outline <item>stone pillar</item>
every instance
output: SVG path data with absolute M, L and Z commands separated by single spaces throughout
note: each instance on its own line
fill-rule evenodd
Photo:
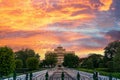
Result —
M 78 71 L 77 76 L 77 80 L 80 80 L 80 75 Z
M 46 80 L 48 80 L 49 74 L 48 76 L 48 72 L 46 72 L 45 79 Z
M 62 72 L 61 77 L 62 80 L 64 80 L 64 72 Z
M 109 80 L 112 80 L 112 74 L 109 75 Z
M 13 76 L 13 80 L 16 80 L 16 75 L 17 77 L 16 71 L 14 71 Z
M 94 72 L 93 75 L 93 80 L 98 80 L 98 72 Z
M 28 80 L 28 73 L 26 73 L 26 80 Z
M 30 74 L 30 80 L 32 80 L 33 75 L 31 71 Z

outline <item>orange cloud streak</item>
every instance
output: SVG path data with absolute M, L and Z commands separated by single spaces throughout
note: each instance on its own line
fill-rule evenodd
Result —
M 0 46 L 5 46 L 5 45 L 9 46 L 15 50 L 15 51 L 23 48 L 29 48 L 33 49 L 41 55 L 44 55 L 46 49 L 47 51 L 51 45 L 60 44 L 60 43 L 59 39 L 54 36 L 39 35 L 33 35 L 35 36 L 31 36 L 26 38 L 16 37 L 18 38 L 12 38 L 8 39 L 10 38 L 6 39 L 8 38 L 4 39 L 1 39 L 0 42 Z M 45 56 L 41 56 L 43 60 L 43 58 Z M 51 34 L 50 32 L 49 34 Z
M 46 0 L 45 2 L 42 0 L 38 0 L 40 1 L 38 3 L 34 3 L 30 0 L 9 0 L 11 1 L 7 0 L 1 0 L 0 3 L 0 22 L 1 26 L 9 26 L 14 29 L 23 30 L 34 30 L 39 29 L 39 28 L 58 21 L 65 20 L 72 20 L 81 19 L 79 20 L 91 19 L 95 17 L 94 15 L 88 14 L 80 14 L 76 16 L 71 16 L 71 14 L 77 11 L 83 10 L 86 8 L 76 8 L 72 7 L 72 4 L 83 4 L 89 6 L 91 6 L 90 1 L 91 0 L 73 0 L 75 1 L 71 0 L 61 0 L 63 1 L 57 0 L 52 0 L 54 1 Z M 112 0 L 100 0 L 104 5 L 100 7 L 100 10 L 109 10 L 109 8 L 112 2 Z M 50 9 L 50 8 L 52 9 L 53 7 L 52 2 L 54 3 L 56 2 L 58 6 L 69 5 L 67 6 L 69 7 L 65 6 L 65 9 L 64 7 L 60 10 L 56 9 L 58 10 L 53 10 L 50 12 L 46 12 L 46 9 Z M 39 3 L 39 4 L 43 2 L 45 3 L 47 4 L 45 4 L 41 7 L 37 9 L 33 6 L 33 4 L 37 5 Z M 62 12 L 64 11 L 68 11 L 66 13 Z M 45 9 L 41 8 L 44 7 L 45 7 Z M 26 27 L 23 27 L 24 26 Z
M 100 9 L 101 11 L 105 11 L 109 10 L 111 5 L 113 1 L 111 0 L 100 0 L 100 2 L 104 4 Z
M 79 20 L 79 22 L 91 20 L 95 18 L 94 12 L 92 10 L 96 9 L 96 6 L 98 6 L 98 7 L 98 11 L 108 11 L 112 2 L 112 0 L 100 0 L 100 2 L 104 5 L 100 5 L 99 7 L 97 3 L 93 3 L 95 4 L 94 6 L 91 2 L 91 0 L 0 0 L 0 31 L 8 30 L 12 32 L 13 31 L 17 31 L 21 30 L 28 31 L 34 30 L 33 31 L 41 29 L 43 27 L 50 27 L 47 25 L 52 24 L 53 24 L 57 22 L 72 21 Z M 41 54 L 42 52 L 43 54 L 46 50 L 51 49 L 50 47 L 54 48 L 50 45 L 57 45 L 61 44 L 61 42 L 60 38 L 57 37 L 50 33 L 51 34 L 50 36 L 46 35 L 37 35 L 26 38 L 22 38 L 20 37 L 15 38 L 1 39 L 0 42 L 0 46 L 7 45 L 12 47 L 15 49 L 14 47 L 16 46 L 25 47 L 29 47 L 34 49 Z M 76 34 L 78 33 L 70 33 L 68 34 L 63 36 L 63 38 L 67 38 L 70 41 L 85 38 L 89 38 L 89 36 L 83 35 L 82 34 L 78 35 Z M 81 54 L 86 52 L 86 49 L 85 49 L 81 51 L 74 48 L 76 52 Z M 83 12 L 82 11 L 88 10 L 86 9 L 91 9 L 91 13 L 87 12 Z M 82 13 L 79 13 L 74 15 L 72 14 L 77 12 L 81 12 Z M 101 52 L 101 49 L 97 50 Z M 90 49 L 87 51 L 90 52 Z M 42 57 L 43 59 L 43 55 L 42 53 Z M 83 6 L 84 4 L 84 8 Z

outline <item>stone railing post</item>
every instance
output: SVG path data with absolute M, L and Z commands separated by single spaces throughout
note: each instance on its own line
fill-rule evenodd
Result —
M 13 80 L 16 80 L 16 77 L 17 75 L 15 70 L 13 73 Z
M 112 74 L 109 75 L 109 80 L 112 80 Z
M 80 80 L 80 75 L 78 71 L 77 76 L 77 80 Z
M 64 80 L 64 72 L 62 72 L 61 77 L 62 80 Z
M 30 80 L 32 80 L 33 75 L 31 71 L 30 74 Z
M 49 74 L 48 76 L 48 72 L 46 72 L 45 76 L 45 80 L 48 80 Z
M 93 75 L 93 80 L 98 80 L 98 72 L 94 72 Z
M 28 80 L 28 73 L 26 73 L 26 75 L 25 80 Z

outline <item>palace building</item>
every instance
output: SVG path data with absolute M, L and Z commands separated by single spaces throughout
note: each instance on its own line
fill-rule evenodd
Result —
M 58 46 L 58 47 L 53 50 L 55 51 L 47 51 L 46 54 L 52 53 L 57 54 L 57 61 L 58 59 L 57 65 L 62 65 L 64 57 L 64 55 L 69 53 L 70 54 L 75 54 L 75 52 L 73 51 L 65 51 L 67 50 L 62 47 L 62 46 Z

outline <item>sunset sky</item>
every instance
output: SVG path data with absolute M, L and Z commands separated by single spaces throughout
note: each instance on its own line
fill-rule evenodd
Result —
M 42 60 L 44 57 L 45 52 L 49 50 L 53 50 L 55 48 L 60 45 L 69 50 L 75 51 L 76 55 L 80 56 L 78 57 L 83 57 L 91 53 L 103 54 L 104 50 L 103 50 L 106 45 L 110 42 L 116 40 L 120 40 L 120 0 L 0 0 L 0 46 L 4 46 L 6 45 L 10 47 L 15 51 L 19 50 L 23 48 L 30 48 L 35 50 L 35 52 L 40 54 Z

